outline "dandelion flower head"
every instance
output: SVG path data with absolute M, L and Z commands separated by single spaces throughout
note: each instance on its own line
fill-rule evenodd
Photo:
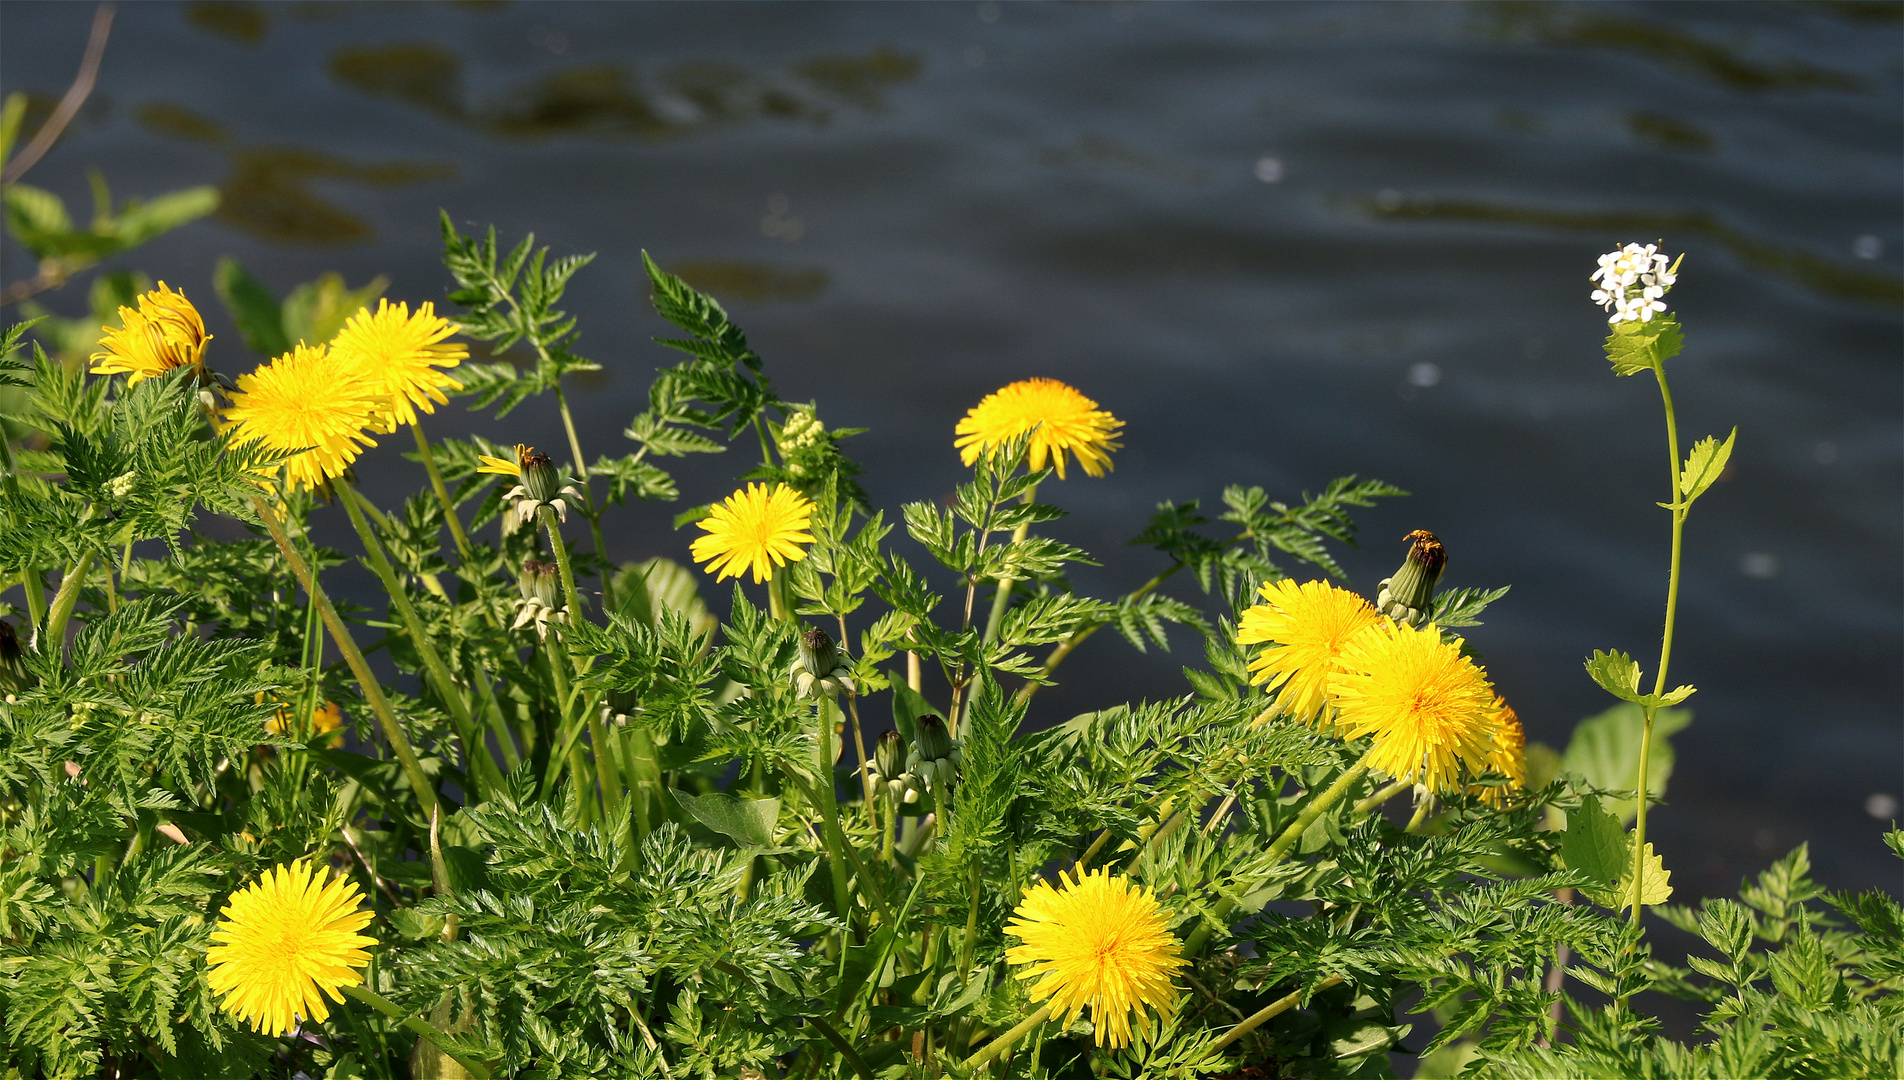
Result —
M 1298 719 L 1329 726 L 1325 716 L 1330 682 L 1344 647 L 1355 634 L 1383 619 L 1362 597 L 1321 580 L 1299 583 L 1284 579 L 1265 583 L 1259 588 L 1262 601 L 1243 612 L 1235 641 L 1242 645 L 1268 643 L 1249 663 L 1253 681 L 1275 693 L 1282 712 Z
M 326 735 L 340 728 L 344 720 L 341 709 L 335 702 L 324 701 L 309 712 L 310 732 L 318 736 Z M 266 722 L 265 728 L 268 733 L 283 735 L 297 734 L 298 727 L 291 704 L 280 699 L 277 703 L 273 716 Z M 260 694 L 260 703 L 264 695 Z
M 462 384 L 437 369 L 457 366 L 469 354 L 466 346 L 442 342 L 460 330 L 457 325 L 436 315 L 431 302 L 423 302 L 413 316 L 404 302 L 394 305 L 381 298 L 374 314 L 367 306 L 352 317 L 330 343 L 336 363 L 356 369 L 378 397 L 380 408 L 376 431 L 393 433 L 399 425 L 416 423 L 418 408 L 432 414 L 436 404 L 447 404 L 446 390 L 461 390 Z
M 278 1036 L 290 1032 L 301 1018 L 323 1021 L 330 1013 L 325 997 L 342 1002 L 340 989 L 364 981 L 359 971 L 371 959 L 363 947 L 377 942 L 359 932 L 372 920 L 373 912 L 359 909 L 362 897 L 356 885 L 342 876 L 323 883 L 319 869 L 306 859 L 273 868 L 260 879 L 233 894 L 221 911 L 221 919 L 211 935 L 215 944 L 207 950 L 208 982 L 226 1010 L 264 1034 Z
M 1166 1013 L 1175 1006 L 1178 992 L 1172 981 L 1175 972 L 1186 965 L 1178 939 L 1168 930 L 1164 913 L 1151 891 L 1105 869 L 1059 879 L 1059 888 L 1042 881 L 1029 888 L 1004 931 L 1023 942 L 1005 952 L 1008 963 L 1030 965 L 1016 977 L 1037 980 L 1029 989 L 1032 1001 L 1050 1001 L 1053 1013 L 1070 1023 L 1088 1006 L 1098 1046 L 1123 1047 L 1131 1042 L 1134 1012 L 1139 1026 L 1149 1023 L 1147 1008 Z
M 960 450 L 962 463 L 969 466 L 1007 442 L 1035 429 L 1028 450 L 1028 465 L 1033 470 L 1043 469 L 1048 459 L 1061 480 L 1066 476 L 1066 454 L 1073 455 L 1087 474 L 1097 478 L 1112 468 L 1110 452 L 1121 447 L 1115 438 L 1124 423 L 1067 384 L 1048 378 L 1033 378 L 1013 383 L 987 396 L 957 424 L 955 447 Z
M 301 451 L 282 463 L 283 475 L 291 485 L 314 488 L 342 474 L 364 447 L 375 444 L 362 430 L 375 420 L 380 405 L 375 390 L 351 369 L 330 364 L 327 346 L 312 347 L 301 343 L 287 353 L 236 380 L 236 391 L 223 412 L 223 430 L 231 432 L 238 443 L 259 440 L 270 450 Z
M 755 482 L 715 505 L 698 524 L 708 534 L 694 539 L 690 551 L 695 561 L 707 564 L 707 569 L 716 574 L 717 582 L 750 571 L 755 584 L 770 580 L 779 567 L 805 559 L 805 545 L 814 539 L 807 530 L 813 505 L 796 490 L 779 482 L 769 486 Z
M 1495 699 L 1496 715 L 1490 749 L 1483 763 L 1486 771 L 1502 775 L 1509 780 L 1509 785 L 1488 787 L 1481 790 L 1482 797 L 1491 804 L 1504 804 L 1512 792 L 1524 787 L 1527 781 L 1524 730 L 1514 710 L 1498 695 Z
M 182 292 L 174 292 L 163 283 L 139 298 L 137 307 L 119 307 L 120 327 L 102 327 L 101 351 L 91 354 L 93 374 L 126 373 L 128 386 L 179 368 L 200 366 L 210 336 L 206 331 L 203 319 Z
M 1345 739 L 1373 738 L 1369 764 L 1400 781 L 1419 784 L 1441 793 L 1458 788 L 1462 774 L 1486 771 L 1498 723 L 1498 699 L 1483 672 L 1453 644 L 1442 642 L 1439 628 L 1430 623 L 1418 629 L 1383 619 L 1357 633 L 1345 646 L 1329 690 L 1337 708 L 1338 731 Z
M 1629 243 L 1621 249 L 1602 255 L 1598 261 L 1598 268 L 1589 278 L 1600 286 L 1591 294 L 1593 301 L 1612 313 L 1608 321 L 1612 324 L 1628 321 L 1648 322 L 1657 314 L 1668 310 L 1661 297 L 1676 283 L 1676 275 L 1669 268 L 1670 259 L 1653 244 L 1642 245 Z

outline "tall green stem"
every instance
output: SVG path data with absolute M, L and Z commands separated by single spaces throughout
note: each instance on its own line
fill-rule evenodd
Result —
M 564 392 L 559 384 L 554 387 L 560 414 L 563 421 L 573 461 L 575 479 L 583 494 L 584 502 L 583 512 L 588 521 L 597 555 L 606 563 L 608 559 L 596 507 L 594 503 L 587 465 L 580 447 L 578 433 Z M 611 572 L 604 571 L 600 582 L 605 611 L 615 610 Z
M 441 1052 L 459 1065 L 473 1077 L 488 1080 L 492 1075 L 485 1064 L 453 1052 L 445 1046 L 448 1036 L 438 1030 L 419 1015 L 410 1013 L 360 984 L 342 987 L 344 993 L 398 1022 L 405 1029 L 436 1046 Z
M 813 796 L 821 811 L 823 820 L 823 840 L 828 856 L 838 914 L 844 923 L 851 919 L 850 891 L 843 851 L 844 841 L 838 818 L 837 795 L 834 784 L 832 743 L 833 737 L 833 714 L 838 710 L 829 697 L 822 695 L 816 700 L 815 713 L 817 732 L 815 765 L 816 772 Z
M 1046 1003 L 1019 1023 L 967 1058 L 963 1063 L 964 1069 L 975 1070 L 1002 1054 L 1026 1034 L 1049 1018 L 1053 1005 Z
M 1001 578 L 987 622 L 983 640 L 987 643 L 995 641 L 1001 629 L 1003 618 L 1009 605 L 1009 600 L 1014 582 L 1013 578 Z M 1028 536 L 1029 522 L 1017 526 L 1012 535 L 1012 543 L 1022 542 Z M 1022 503 L 1029 504 L 1036 500 L 1036 484 L 1023 494 Z
M 556 511 L 552 506 L 542 505 L 540 512 L 552 551 L 555 555 L 564 591 L 564 597 L 570 619 L 580 619 L 583 613 L 575 584 L 569 556 L 560 532 Z
M 412 423 L 412 428 L 421 458 L 437 498 L 444 511 L 447 524 L 461 560 L 467 562 L 472 556 L 472 549 L 468 538 L 458 518 L 454 504 L 436 463 L 431 445 L 419 423 Z
M 34 628 L 42 626 L 47 613 L 47 605 L 40 571 L 36 568 L 29 568 L 22 573 L 22 583 L 27 603 L 28 612 Z
M 436 650 L 395 571 L 361 510 L 364 498 L 346 483 L 335 486 L 339 497 L 368 555 L 372 568 L 390 596 L 391 607 L 395 609 L 424 665 L 426 674 L 450 715 L 473 779 L 480 776 L 484 786 L 493 787 L 501 782 L 501 775 L 487 749 L 486 741 L 473 722 L 467 702 Z
M 1663 365 L 1655 365 L 1654 372 L 1661 392 L 1669 446 L 1669 482 L 1671 494 L 1672 531 L 1668 594 L 1660 655 L 1653 694 L 1657 697 L 1665 692 L 1676 619 L 1677 598 L 1681 576 L 1683 532 L 1687 509 L 1683 504 L 1675 411 Z M 1636 925 L 1642 917 L 1647 813 L 1649 798 L 1650 754 L 1656 708 L 1650 705 L 1643 709 L 1643 727 L 1636 792 L 1636 811 L 1631 878 L 1633 892 L 1631 919 Z
M 1211 1044 L 1208 1051 L 1214 1055 L 1266 1022 L 1297 1004 L 1303 997 L 1304 991 L 1297 990 L 1265 1007 L 1241 1022 Z M 1314 986 L 1314 992 L 1320 992 L 1341 983 L 1345 980 L 1340 976 L 1329 976 Z
M 296 550 L 275 510 L 261 498 L 253 498 L 253 509 L 264 523 L 306 594 L 317 607 L 322 621 L 343 655 L 409 782 L 425 819 L 432 820 L 438 812 L 438 801 L 434 790 L 423 773 L 415 753 L 368 663 L 307 564 Z M 438 882 L 439 889 L 447 884 Z

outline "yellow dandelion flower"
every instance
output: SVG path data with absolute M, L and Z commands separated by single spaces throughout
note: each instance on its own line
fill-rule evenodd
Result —
M 101 351 L 92 354 L 94 374 L 126 373 L 128 386 L 182 367 L 199 367 L 210 339 L 201 316 L 181 292 L 172 291 L 161 281 L 157 288 L 140 297 L 137 308 L 120 306 L 121 327 L 102 327 Z
M 1028 465 L 1033 470 L 1045 468 L 1048 458 L 1061 480 L 1065 477 L 1067 453 L 1074 455 L 1088 476 L 1099 477 L 1112 468 L 1110 452 L 1121 447 L 1115 438 L 1124 424 L 1071 386 L 1050 378 L 1033 378 L 1013 383 L 987 396 L 957 423 L 955 445 L 967 467 L 1004 443 L 1036 428 L 1028 450 Z
M 1133 1012 L 1140 1028 L 1151 1020 L 1146 1007 L 1165 1014 L 1175 1008 L 1178 992 L 1172 981 L 1175 970 L 1186 966 L 1179 941 L 1168 929 L 1164 913 L 1151 891 L 1105 869 L 1059 879 L 1060 889 L 1041 881 L 1027 890 L 1005 931 L 1023 942 L 1005 952 L 1008 963 L 1031 965 L 1016 977 L 1039 980 L 1029 988 L 1032 1001 L 1050 1001 L 1053 1013 L 1069 1024 L 1089 1006 L 1098 1046 L 1121 1047 L 1131 1043 Z
M 301 451 L 282 464 L 283 475 L 294 486 L 315 487 L 342 474 L 364 447 L 375 444 L 362 430 L 375 420 L 380 403 L 374 390 L 352 370 L 329 363 L 327 346 L 312 347 L 301 343 L 290 352 L 236 380 L 236 392 L 223 412 L 223 430 L 233 432 L 238 443 L 260 439 L 270 450 Z
M 449 402 L 444 390 L 461 390 L 463 384 L 436 369 L 454 367 L 468 356 L 467 346 L 441 343 L 461 328 L 435 314 L 432 302 L 423 302 L 413 316 L 405 302 L 393 305 L 382 298 L 374 314 L 367 306 L 351 318 L 330 344 L 336 363 L 358 370 L 380 401 L 376 430 L 385 434 L 417 421 L 417 408 L 432 414 L 436 405 Z
M 272 869 L 257 881 L 233 894 L 221 911 L 221 919 L 211 935 L 215 944 L 207 950 L 208 986 L 222 996 L 222 1007 L 260 1032 L 278 1037 L 291 1031 L 300 1018 L 321 1021 L 329 1016 L 325 997 L 342 1002 L 340 988 L 363 983 L 362 975 L 353 969 L 366 966 L 370 958 L 363 948 L 377 941 L 359 933 L 373 919 L 373 912 L 359 909 L 362 898 L 357 886 L 342 876 L 322 883 L 318 868 L 306 859 Z
M 509 476 L 520 478 L 523 470 L 522 462 L 535 453 L 534 448 L 523 444 L 514 444 L 515 457 L 513 460 L 484 455 L 479 455 L 479 466 L 476 472 Z
M 344 719 L 340 708 L 335 702 L 325 701 L 310 712 L 309 716 L 312 735 L 326 735 L 341 727 Z M 266 731 L 273 734 L 295 734 L 297 729 L 291 704 L 280 699 L 272 717 L 266 723 Z M 261 693 L 259 699 L 261 703 L 263 698 Z
M 1338 661 L 1340 669 L 1329 684 L 1341 736 L 1348 739 L 1373 736 L 1369 765 L 1401 781 L 1420 784 L 1440 793 L 1458 788 L 1462 772 L 1482 772 L 1493 749 L 1498 712 L 1495 694 L 1484 673 L 1453 644 L 1445 643 L 1433 623 L 1418 629 L 1381 619 L 1350 638 Z
M 1328 688 L 1344 646 L 1359 631 L 1381 620 L 1381 616 L 1361 597 L 1322 580 L 1299 583 L 1281 580 L 1262 584 L 1259 591 L 1263 601 L 1242 613 L 1235 642 L 1244 645 L 1269 643 L 1250 663 L 1253 683 L 1262 684 L 1277 697 L 1278 706 L 1284 714 L 1327 728 Z
M 799 545 L 812 542 L 813 537 L 806 531 L 813 505 L 795 489 L 779 483 L 769 486 L 755 483 L 714 505 L 698 525 L 709 534 L 693 540 L 690 553 L 721 581 L 750 570 L 755 584 L 770 580 L 778 567 L 803 560 L 807 552 Z
M 1498 805 L 1506 803 L 1512 793 L 1524 787 L 1526 782 L 1525 736 L 1523 728 L 1514 710 L 1498 694 L 1495 699 L 1496 716 L 1489 751 L 1483 763 L 1484 770 L 1504 776 L 1511 782 L 1506 786 L 1492 786 L 1479 789 L 1479 793 L 1489 804 Z

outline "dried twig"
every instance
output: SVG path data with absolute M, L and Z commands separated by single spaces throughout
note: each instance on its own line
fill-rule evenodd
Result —
M 0 185 L 15 183 L 47 152 L 84 103 L 94 87 L 114 14 L 114 5 L 105 2 L 97 9 L 84 55 L 75 79 L 49 118 L 22 152 L 0 171 Z

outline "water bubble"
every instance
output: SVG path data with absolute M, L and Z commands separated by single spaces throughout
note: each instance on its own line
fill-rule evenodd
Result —
M 1881 239 L 1875 235 L 1865 234 L 1857 237 L 1854 241 L 1852 246 L 1853 254 L 1858 258 L 1864 260 L 1877 260 L 1883 253 L 1884 246 Z
M 1833 441 L 1821 440 L 1814 447 L 1812 451 L 1812 458 L 1819 465 L 1831 465 L 1838 459 L 1839 453 L 1838 449 Z
M 1879 792 L 1869 795 L 1864 804 L 1865 812 L 1874 819 L 1883 820 L 1894 819 L 1899 809 L 1899 800 L 1889 793 Z
M 1781 570 L 1780 561 L 1776 555 L 1768 552 L 1749 552 L 1740 557 L 1739 570 L 1744 576 L 1755 579 L 1768 580 L 1777 576 Z
M 1409 383 L 1415 386 L 1426 388 L 1434 386 L 1441 380 L 1442 374 L 1441 370 L 1437 364 L 1427 361 L 1414 363 L 1410 368 L 1407 377 Z
M 974 44 L 967 47 L 964 52 L 964 61 L 969 67 L 976 68 L 982 67 L 986 62 L 986 52 L 982 46 Z
M 995 0 L 984 0 L 977 6 L 977 16 L 980 21 L 986 23 L 995 23 L 1002 17 L 1002 5 Z
M 1281 159 L 1274 156 L 1266 155 L 1259 158 L 1254 165 L 1254 175 L 1260 181 L 1267 184 L 1274 184 L 1280 182 L 1284 175 L 1284 165 Z
M 1383 189 L 1376 194 L 1375 201 L 1377 208 L 1384 212 L 1394 212 L 1402 206 L 1402 195 L 1394 189 Z

